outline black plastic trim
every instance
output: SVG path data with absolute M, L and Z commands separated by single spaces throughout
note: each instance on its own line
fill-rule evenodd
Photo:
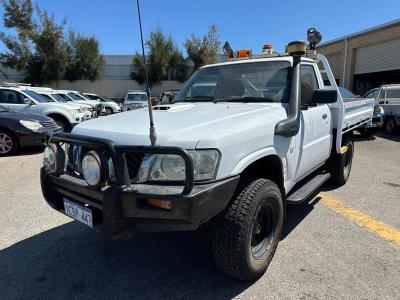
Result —
M 291 85 L 290 98 L 287 118 L 278 122 L 275 127 L 275 135 L 280 135 L 286 137 L 290 137 L 295 136 L 298 132 L 300 128 L 300 120 L 301 104 L 300 97 L 301 93 L 300 76 L 300 69 L 301 55 L 293 55 L 293 65 L 291 75 Z

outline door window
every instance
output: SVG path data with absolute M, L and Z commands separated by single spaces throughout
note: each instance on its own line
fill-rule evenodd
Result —
M 2 101 L 3 103 L 12 104 L 24 104 L 24 98 L 20 93 L 13 90 L 2 90 Z
M 312 98 L 315 90 L 318 89 L 318 83 L 315 72 L 313 66 L 309 65 L 302 65 L 301 68 L 301 104 L 304 105 L 308 105 L 312 104 Z

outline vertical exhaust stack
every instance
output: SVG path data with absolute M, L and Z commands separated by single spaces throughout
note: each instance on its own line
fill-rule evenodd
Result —
M 275 135 L 278 135 L 286 137 L 291 137 L 296 135 L 299 131 L 300 127 L 301 99 L 300 69 L 301 58 L 306 52 L 306 46 L 305 42 L 301 41 L 295 41 L 288 44 L 286 48 L 286 52 L 293 57 L 293 63 L 291 75 L 291 85 L 289 103 L 287 118 L 278 122 L 275 128 Z
M 145 54 L 143 37 L 141 19 L 140 11 L 139 0 L 137 0 L 137 7 L 139 22 L 139 24 L 141 39 L 142 52 L 143 60 L 145 71 L 146 93 L 148 98 L 148 106 L 150 126 L 149 130 L 150 130 L 149 136 L 151 143 L 152 146 L 155 146 L 157 137 L 153 118 L 153 113 L 151 99 L 151 94 L 148 77 L 148 73 Z

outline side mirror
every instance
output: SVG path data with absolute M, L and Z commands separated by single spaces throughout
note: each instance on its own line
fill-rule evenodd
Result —
M 317 89 L 319 90 L 315 90 L 313 94 L 312 101 L 313 104 L 322 104 L 335 103 L 337 100 L 338 95 L 337 90 Z
M 24 103 L 29 105 L 33 105 L 34 103 L 28 98 L 24 98 Z

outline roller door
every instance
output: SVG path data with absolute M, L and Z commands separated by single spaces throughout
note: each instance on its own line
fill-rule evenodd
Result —
M 378 72 L 394 70 L 400 69 L 400 39 L 397 39 L 369 46 L 356 49 L 356 56 L 355 63 L 354 74 L 362 74 Z

